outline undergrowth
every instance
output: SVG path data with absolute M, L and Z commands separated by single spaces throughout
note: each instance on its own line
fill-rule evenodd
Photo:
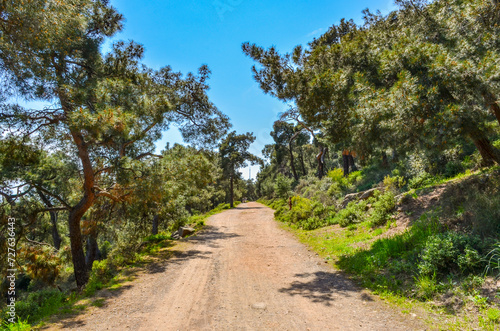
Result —
M 284 199 L 259 200 L 275 209 L 276 219 L 284 223 L 305 243 L 309 245 L 322 257 L 333 262 L 334 266 L 348 273 L 363 286 L 384 297 L 405 307 L 412 307 L 420 303 L 431 311 L 440 311 L 447 317 L 440 321 L 441 328 L 458 330 L 474 327 L 487 330 L 500 328 L 500 291 L 488 292 L 484 288 L 492 278 L 500 277 L 500 174 L 498 166 L 476 172 L 466 171 L 460 174 L 450 168 L 449 177 L 424 174 L 408 181 L 395 171 L 384 177 L 383 186 L 373 192 L 373 196 L 364 200 L 354 199 L 342 208 L 342 196 L 328 205 L 312 198 L 306 198 L 298 193 L 310 192 L 303 186 L 292 199 L 292 209 Z M 404 232 L 398 232 L 387 237 L 378 237 L 396 225 L 398 203 L 405 204 L 431 193 L 435 187 L 443 184 L 440 195 L 420 217 L 413 221 Z M 332 173 L 328 178 L 331 190 L 357 191 L 348 179 Z M 356 182 L 362 183 L 364 174 L 356 174 Z M 445 302 L 448 297 L 454 297 L 453 304 Z M 437 308 L 433 303 L 445 301 Z M 410 215 L 414 213 L 411 209 L 405 211 Z
M 77 305 L 83 298 L 92 298 L 98 291 L 103 289 L 116 290 L 132 278 L 122 275 L 122 271 L 147 263 L 147 258 L 158 254 L 161 249 L 173 245 L 170 232 L 160 232 L 159 234 L 147 236 L 135 251 L 131 250 L 130 255 L 126 257 L 113 251 L 107 254 L 107 258 L 99 261 L 94 261 L 87 285 L 80 292 L 70 291 L 62 291 L 56 288 L 40 286 L 40 288 L 29 287 L 27 292 L 22 294 L 18 299 L 15 306 L 16 314 L 15 323 L 9 323 L 6 308 L 1 312 L 2 322 L 0 329 L 5 330 L 30 330 L 33 325 L 42 324 L 48 317 L 55 314 L 70 314 L 83 310 L 85 306 Z M 205 225 L 205 220 L 210 216 L 230 208 L 229 204 L 221 204 L 214 209 L 205 214 L 192 216 L 188 219 L 188 223 L 193 225 L 197 231 Z M 99 307 L 103 305 L 103 299 L 97 299 L 90 302 L 93 306 Z M 237 206 L 240 202 L 236 201 L 233 205 Z

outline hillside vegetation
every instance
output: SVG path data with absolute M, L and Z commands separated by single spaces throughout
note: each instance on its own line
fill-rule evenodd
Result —
M 344 19 L 304 47 L 300 45 L 287 53 L 281 53 L 274 47 L 267 48 L 248 42 L 242 45 L 243 52 L 255 61 L 254 77 L 264 92 L 284 102 L 289 108 L 279 116 L 271 133 L 274 142 L 263 149 L 267 162 L 257 178 L 257 192 L 263 202 L 275 209 L 276 219 L 284 223 L 321 255 L 374 291 L 405 306 L 425 302 L 446 317 L 432 327 L 464 329 L 471 328 L 496 329 L 500 318 L 496 278 L 499 274 L 500 206 L 499 183 L 500 145 L 499 66 L 500 5 L 495 1 L 463 0 L 413 1 L 396 1 L 398 9 L 386 15 L 365 10 L 363 25 Z
M 263 160 L 248 151 L 256 136 L 231 130 L 230 120 L 208 97 L 210 69 L 203 64 L 196 73 L 181 74 L 167 65 L 156 70 L 143 64 L 144 47 L 133 41 L 124 42 L 114 39 L 123 28 L 124 17 L 105 0 L 51 1 L 4 1 L 0 6 L 0 70 L 4 83 L 0 90 L 0 267 L 6 277 L 8 268 L 17 268 L 16 294 L 9 294 L 10 281 L 4 276 L 1 293 L 4 328 L 30 328 L 30 324 L 42 325 L 51 314 L 79 309 L 78 301 L 105 287 L 119 287 L 127 277 L 121 272 L 170 246 L 185 225 L 201 228 L 205 215 L 235 206 L 235 200 L 258 199 L 275 209 L 275 217 L 332 264 L 358 280 L 364 286 L 402 307 L 407 314 L 425 313 L 433 327 L 494 329 L 500 326 L 499 292 L 495 283 L 500 274 L 500 3 L 496 0 L 396 0 L 397 9 L 386 15 L 365 9 L 361 25 L 345 18 L 330 27 L 323 35 L 284 53 L 244 41 L 241 51 L 255 62 L 252 72 L 262 91 L 283 102 L 286 109 L 273 124 L 272 142 L 262 149 Z M 188 146 L 167 144 L 158 152 L 155 144 L 172 125 L 177 127 Z M 261 164 L 256 181 L 244 181 L 238 169 L 249 164 Z M 17 313 L 15 321 L 9 318 L 7 302 L 14 304 Z

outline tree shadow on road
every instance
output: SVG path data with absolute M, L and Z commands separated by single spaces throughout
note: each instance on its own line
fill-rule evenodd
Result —
M 289 287 L 280 289 L 279 292 L 288 294 L 292 296 L 298 295 L 306 298 L 314 302 L 322 303 L 327 306 L 331 306 L 332 302 L 341 296 L 348 297 L 361 294 L 360 299 L 364 301 L 374 301 L 367 293 L 359 293 L 362 291 L 354 285 L 351 281 L 341 274 L 321 271 L 313 273 L 304 273 L 295 275 L 296 278 L 304 279 L 304 281 L 300 280 L 297 280 L 291 283 Z
M 216 243 L 221 240 L 225 240 L 233 238 L 240 237 L 240 235 L 233 233 L 229 233 L 221 231 L 218 227 L 212 226 L 207 224 L 200 233 L 194 236 L 187 238 L 186 241 L 195 244 L 199 244 L 208 246 L 213 248 L 217 248 L 220 246 Z
M 262 206 L 264 207 L 257 206 L 253 207 L 243 206 L 238 206 L 236 207 L 235 208 L 235 209 L 246 210 L 255 210 L 264 209 L 268 209 L 268 207 Z
M 85 321 L 79 320 L 78 317 L 87 313 L 89 306 L 106 307 L 109 303 L 111 298 L 118 298 L 125 292 L 134 286 L 133 281 L 140 276 L 141 273 L 155 274 L 162 273 L 171 267 L 175 268 L 190 260 L 199 259 L 209 259 L 213 252 L 203 250 L 203 246 L 214 247 L 218 247 L 217 241 L 238 237 L 239 234 L 223 232 L 215 226 L 206 225 L 203 230 L 194 236 L 182 239 L 181 242 L 185 242 L 201 245 L 200 249 L 190 249 L 191 245 L 183 249 L 184 245 L 177 246 L 174 241 L 168 241 L 158 253 L 147 257 L 143 260 L 130 265 L 131 268 L 124 268 L 121 272 L 121 277 L 107 286 L 112 286 L 99 291 L 93 296 L 89 298 L 82 298 L 86 302 L 82 304 L 78 303 L 74 305 L 65 312 L 51 316 L 48 325 L 43 326 L 41 329 L 46 329 L 51 327 L 50 323 L 59 323 L 58 327 L 70 330 L 87 326 Z M 177 250 L 176 247 L 182 247 Z

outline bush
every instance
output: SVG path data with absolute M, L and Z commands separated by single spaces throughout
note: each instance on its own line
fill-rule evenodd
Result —
M 159 233 L 155 235 L 151 235 L 145 238 L 144 239 L 145 242 L 150 242 L 157 243 L 166 240 L 170 239 L 170 235 L 166 233 Z
M 434 176 L 426 172 L 424 172 L 415 177 L 410 179 L 409 182 L 408 187 L 412 189 L 418 189 L 426 186 L 431 185 L 438 181 L 440 179 L 438 176 Z
M 363 217 L 366 212 L 367 201 L 359 201 L 361 202 L 352 201 L 345 208 L 341 210 L 333 217 L 332 222 L 334 224 L 338 224 L 343 227 L 345 227 L 353 223 L 357 223 L 362 221 Z
M 49 285 L 53 285 L 61 270 L 61 260 L 56 252 L 52 247 L 44 246 L 38 247 L 40 246 L 25 245 L 20 250 L 20 254 L 25 260 L 26 273 L 34 280 L 38 279 Z
M 466 273 L 474 270 L 482 266 L 480 254 L 474 247 L 482 248 L 480 239 L 476 237 L 449 231 L 451 232 L 439 233 L 429 237 L 425 244 L 421 254 L 421 260 L 418 266 L 420 274 L 425 275 L 439 274 L 443 275 L 459 271 Z
M 451 161 L 446 164 L 444 174 L 447 178 L 453 177 L 462 172 L 465 170 L 463 165 L 461 162 L 455 161 Z
M 66 296 L 60 291 L 56 289 L 46 289 L 29 293 L 27 297 L 16 302 L 16 313 L 19 319 L 32 324 L 40 320 L 45 317 L 56 313 L 66 300 Z
M 384 194 L 378 196 L 376 201 L 372 205 L 372 211 L 370 215 L 370 222 L 372 226 L 379 226 L 385 224 L 389 219 L 396 205 L 395 196 L 390 190 Z
M 286 199 L 290 196 L 291 192 L 291 185 L 293 180 L 284 176 L 280 173 L 276 178 L 275 182 L 275 186 L 274 190 L 275 194 L 278 198 L 285 199 Z
M 389 190 L 393 192 L 397 192 L 398 191 L 406 185 L 406 181 L 405 181 L 404 177 L 400 176 L 398 170 L 393 170 L 392 175 L 393 176 L 388 175 L 384 177 L 383 183 L 385 187 Z
M 335 185 L 335 183 L 338 185 L 343 188 L 347 186 L 349 182 L 347 178 L 344 176 L 342 168 L 341 170 L 339 167 L 328 172 L 327 176 L 332 180 Z
M 85 294 L 90 296 L 94 294 L 96 290 L 102 289 L 107 282 L 113 277 L 116 271 L 114 267 L 106 259 L 101 261 L 94 261 L 90 275 L 89 280 L 85 288 Z

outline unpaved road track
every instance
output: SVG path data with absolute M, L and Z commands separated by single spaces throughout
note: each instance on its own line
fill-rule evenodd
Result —
M 418 320 L 391 310 L 388 306 L 361 290 L 294 239 L 291 234 L 279 228 L 273 218 L 273 210 L 257 203 L 247 203 L 211 217 L 205 230 L 181 244 L 182 249 L 172 258 L 149 268 L 123 290 L 108 297 L 103 307 L 94 307 L 83 314 L 49 325 L 47 329 L 96 330 L 326 330 L 418 330 L 425 329 Z

